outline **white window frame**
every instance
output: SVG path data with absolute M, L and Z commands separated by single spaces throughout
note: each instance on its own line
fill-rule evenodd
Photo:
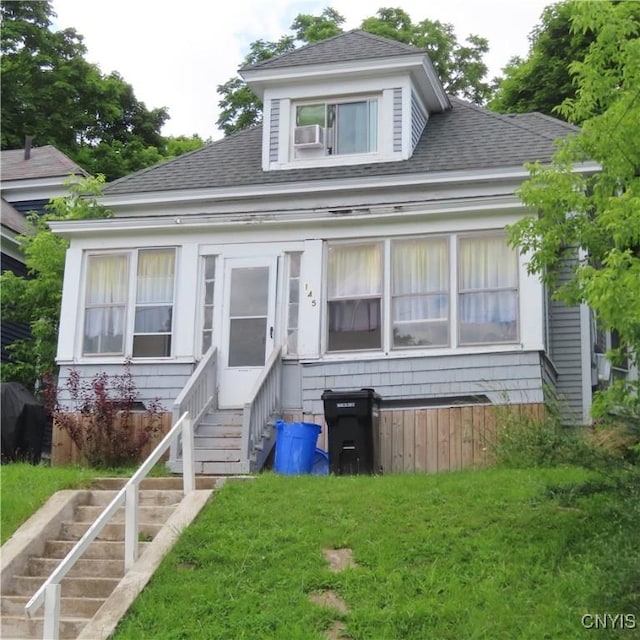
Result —
M 442 233 L 399 236 L 385 239 L 377 238 L 354 240 L 338 240 L 325 242 L 325 253 L 324 266 L 325 280 L 323 312 L 323 321 L 324 325 L 322 351 L 327 356 L 332 357 L 352 353 L 361 353 L 380 352 L 397 354 L 424 351 L 445 351 L 470 348 L 475 349 L 511 348 L 520 343 L 522 334 L 520 311 L 521 281 L 519 260 L 515 251 L 516 269 L 516 287 L 509 290 L 515 290 L 516 300 L 515 308 L 516 338 L 511 341 L 460 343 L 460 296 L 465 293 L 460 290 L 459 269 L 460 254 L 458 250 L 459 238 L 479 239 L 485 237 L 502 237 L 506 240 L 506 234 L 501 230 L 489 230 L 491 231 Z M 448 327 L 449 341 L 445 344 L 423 345 L 393 345 L 393 302 L 395 298 L 392 291 L 392 267 L 394 244 L 403 240 L 420 240 L 445 239 L 447 243 L 448 261 Z M 329 303 L 334 299 L 329 296 L 328 284 L 329 278 L 329 248 L 335 246 L 358 246 L 380 244 L 382 253 L 382 292 L 380 296 L 381 347 L 375 349 L 329 350 Z
M 291 103 L 290 128 L 290 158 L 292 163 L 296 164 L 311 161 L 315 163 L 323 159 L 335 159 L 370 158 L 380 155 L 381 149 L 381 127 L 382 93 L 378 94 L 367 94 L 355 96 L 344 96 L 335 98 L 311 99 L 298 100 Z M 294 144 L 294 133 L 297 126 L 297 116 L 299 107 L 319 105 L 325 105 L 325 118 L 324 135 L 326 136 L 327 126 L 327 106 L 332 105 L 354 104 L 355 103 L 367 103 L 369 108 L 369 116 L 371 120 L 371 105 L 375 103 L 375 112 L 372 116 L 376 118 L 375 126 L 369 121 L 368 132 L 375 131 L 375 148 L 363 152 L 343 153 L 328 153 L 325 136 L 322 147 L 309 149 L 298 149 Z
M 90 250 L 85 252 L 83 263 L 84 278 L 81 299 L 81 310 L 79 344 L 79 354 L 82 359 L 93 360 L 100 358 L 124 357 L 134 359 L 138 361 L 159 359 L 164 360 L 173 358 L 175 351 L 176 304 L 179 252 L 177 246 L 150 246 L 106 251 L 98 251 Z M 123 349 L 118 352 L 87 353 L 84 348 L 86 313 L 88 308 L 87 303 L 87 291 L 89 266 L 90 258 L 94 256 L 119 256 L 127 256 L 127 294 L 125 304 L 123 336 Z M 161 335 L 135 332 L 135 317 L 137 307 L 145 305 L 139 305 L 137 299 L 137 275 L 139 254 L 152 251 L 174 251 L 173 293 L 171 303 L 171 331 L 167 332 L 170 337 L 171 346 L 169 355 L 147 356 L 133 356 L 134 337 L 138 335 Z M 165 336 L 165 331 L 160 334 Z
M 214 344 L 216 321 L 215 314 L 217 311 L 217 302 L 216 297 L 218 288 L 217 283 L 219 276 L 220 262 L 218 254 L 206 254 L 200 256 L 201 266 L 201 270 L 199 279 L 200 285 L 200 304 L 198 307 L 200 313 L 197 337 L 197 350 L 203 356 L 207 349 L 204 348 L 204 336 L 207 331 L 211 334 L 210 345 Z M 213 261 L 214 275 L 213 279 L 207 279 L 206 272 L 206 264 L 207 260 Z M 207 304 L 206 297 L 206 289 L 208 283 L 212 283 L 212 301 Z M 211 307 L 211 327 L 206 327 L 206 311 L 207 307 Z

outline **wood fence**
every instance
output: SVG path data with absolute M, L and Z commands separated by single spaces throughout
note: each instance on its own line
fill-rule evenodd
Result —
M 490 445 L 499 435 L 498 428 L 509 413 L 540 420 L 544 414 L 544 404 L 502 405 L 478 405 L 438 408 L 383 410 L 380 413 L 379 435 L 380 451 L 380 464 L 384 473 L 432 473 L 482 467 L 490 462 Z M 327 427 L 323 415 L 290 414 L 283 417 L 287 421 L 300 421 L 316 423 L 322 427 L 317 446 L 328 451 Z
M 52 435 L 52 439 L 51 462 L 52 466 L 60 466 L 73 464 L 82 466 L 86 466 L 86 460 L 67 432 L 54 423 Z M 159 442 L 170 429 L 172 424 L 172 413 L 166 412 L 161 415 L 161 424 L 159 430 L 144 447 L 140 459 L 136 462 L 140 463 L 145 460 Z M 134 435 L 138 433 L 144 429 L 146 425 L 146 414 L 140 413 L 131 415 L 131 423 Z

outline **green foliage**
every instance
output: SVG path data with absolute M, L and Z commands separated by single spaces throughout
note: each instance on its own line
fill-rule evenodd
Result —
M 2 363 L 1 376 L 3 381 L 18 381 L 31 390 L 38 388 L 56 372 L 55 356 L 57 343 L 65 259 L 68 242 L 59 236 L 53 234 L 48 225 L 49 221 L 74 220 L 107 217 L 110 213 L 95 200 L 102 190 L 105 179 L 102 176 L 69 183 L 69 196 L 53 199 L 47 207 L 48 212 L 41 216 L 34 213 L 28 216 L 26 233 L 20 238 L 28 274 L 26 278 L 17 276 L 9 271 L 4 271 L 0 277 L 0 301 L 4 320 L 30 326 L 31 338 L 14 342 L 7 349 L 13 360 L 9 363 Z
M 562 117 L 557 108 L 566 98 L 575 98 L 576 88 L 569 67 L 572 61 L 583 61 L 589 46 L 595 37 L 591 30 L 579 31 L 572 30 L 571 26 L 574 4 L 570 2 L 559 2 L 546 7 L 541 16 L 540 22 L 530 35 L 530 47 L 527 59 L 513 58 L 503 70 L 505 77 L 496 79 L 496 91 L 488 105 L 490 109 L 504 113 L 523 113 L 535 111 L 556 117 Z
M 85 61 L 86 50 L 82 36 L 72 29 L 52 31 L 52 19 L 55 15 L 50 1 L 32 1 L 14 2 L 3 0 L 0 4 L 2 23 L 2 57 L 1 64 L 2 118 L 1 149 L 21 148 L 27 135 L 32 136 L 37 146 L 51 144 L 67 155 L 90 173 L 103 174 L 110 181 L 173 156 L 179 147 L 162 137 L 161 128 L 170 116 L 165 108 L 149 109 L 136 98 L 132 87 L 116 71 L 105 76 L 96 65 Z
M 363 30 L 380 36 L 393 39 L 426 50 L 446 91 L 482 105 L 490 95 L 490 85 L 482 80 L 488 71 L 482 57 L 488 50 L 488 40 L 475 35 L 468 36 L 465 44 L 459 44 L 452 25 L 428 20 L 414 24 L 408 14 L 400 8 L 380 8 L 375 15 L 364 19 L 361 26 Z M 243 61 L 242 68 L 295 49 L 297 44 L 310 44 L 340 34 L 345 20 L 336 10 L 326 7 L 318 17 L 300 13 L 291 25 L 292 35 L 286 35 L 276 42 L 266 42 L 259 40 L 251 44 L 250 51 Z M 228 135 L 259 123 L 262 118 L 262 105 L 241 78 L 235 77 L 216 87 L 221 97 L 219 104 L 221 111 L 216 124 Z
M 553 288 L 555 297 L 569 304 L 585 302 L 595 312 L 600 329 L 617 331 L 632 365 L 640 365 L 640 5 L 630 2 L 571 2 L 572 32 L 596 34 L 582 61 L 574 61 L 570 67 L 577 89 L 575 97 L 566 99 L 559 109 L 567 120 L 583 123 L 580 132 L 567 138 L 560 146 L 551 166 L 531 165 L 529 178 L 518 194 L 539 215 L 527 217 L 509 229 L 511 242 L 527 254 L 529 272 L 538 274 Z M 599 393 L 594 406 L 596 415 L 602 417 L 624 411 L 626 420 L 637 427 L 640 422 L 639 383 L 626 381 Z M 558 276 L 567 264 L 567 258 L 572 258 L 575 266 L 568 280 L 560 283 Z M 600 169 L 579 173 L 580 163 L 596 162 Z M 619 351 L 608 354 L 615 362 L 623 353 Z

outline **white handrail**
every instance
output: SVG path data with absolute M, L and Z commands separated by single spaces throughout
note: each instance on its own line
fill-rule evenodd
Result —
M 43 640 L 59 640 L 60 606 L 60 583 L 119 508 L 125 504 L 125 555 L 124 560 L 125 572 L 131 568 L 137 559 L 138 543 L 138 489 L 141 482 L 162 456 L 177 436 L 182 433 L 184 452 L 183 487 L 185 495 L 195 489 L 195 479 L 193 455 L 193 426 L 189 412 L 185 412 L 106 508 L 28 602 L 24 608 L 29 618 L 45 603 Z

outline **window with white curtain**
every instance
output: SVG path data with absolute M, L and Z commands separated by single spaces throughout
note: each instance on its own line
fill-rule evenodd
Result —
M 459 341 L 460 345 L 512 342 L 518 340 L 518 267 L 517 254 L 507 243 L 504 235 L 487 236 L 460 237 L 458 241 L 458 264 L 459 296 L 458 309 L 459 327 Z
M 88 255 L 85 307 L 83 353 L 88 354 L 122 354 L 124 347 L 124 334 L 128 293 L 129 254 L 110 254 L 106 255 Z
M 383 270 L 382 247 L 380 243 L 366 244 L 334 245 L 329 247 L 328 254 L 328 351 L 373 349 L 380 349 L 382 345 L 381 337 L 382 279 Z
M 118 253 L 92 254 L 87 256 L 83 355 L 122 355 L 129 354 L 133 357 L 165 357 L 171 355 L 175 267 L 175 248 L 141 250 Z
M 519 340 L 519 308 L 518 255 L 508 244 L 504 232 L 491 233 L 457 234 L 390 239 L 371 242 L 337 243 L 328 245 L 327 293 L 328 352 L 359 350 L 417 349 L 511 343 Z
M 392 271 L 391 275 L 392 313 L 392 342 L 394 347 L 421 346 L 445 346 L 449 344 L 449 261 L 448 238 L 419 239 L 392 241 Z

